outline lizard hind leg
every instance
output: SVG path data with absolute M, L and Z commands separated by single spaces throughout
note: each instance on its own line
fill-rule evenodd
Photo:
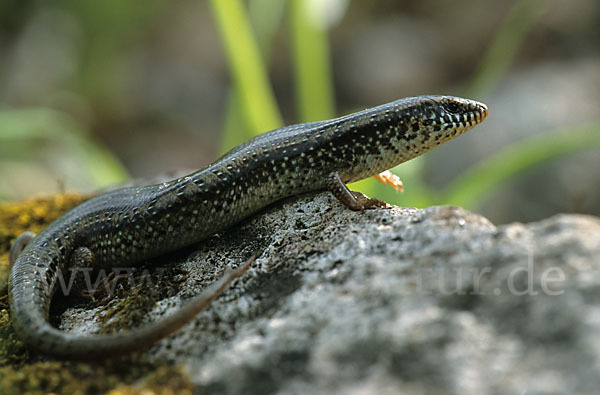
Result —
M 92 273 L 96 272 L 94 253 L 87 247 L 77 247 L 72 253 L 68 261 L 69 263 L 68 268 L 71 277 L 70 282 L 73 286 L 68 289 L 72 290 L 75 296 L 86 299 L 93 299 L 98 287 L 97 281 L 92 282 Z
M 118 281 L 124 278 L 128 278 L 128 276 L 123 274 L 117 275 L 112 270 L 107 274 L 104 267 L 98 266 L 93 252 L 87 247 L 80 247 L 74 250 L 69 260 L 69 271 L 71 271 L 72 281 L 72 290 L 77 297 L 90 300 L 96 300 L 107 296 L 111 296 L 115 291 Z
M 36 235 L 36 234 L 30 231 L 26 231 L 18 236 L 12 244 L 10 248 L 9 257 L 9 263 L 11 268 L 19 256 L 22 252 Z

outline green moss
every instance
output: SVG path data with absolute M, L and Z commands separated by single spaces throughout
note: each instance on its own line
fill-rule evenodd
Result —
M 98 364 L 62 362 L 39 362 L 26 365 L 18 368 L 8 367 L 0 367 L 0 393 L 5 394 L 45 394 L 49 393 L 66 394 L 108 393 L 113 394 L 162 393 L 192 393 L 192 384 L 180 368 L 165 366 L 158 367 L 152 364 L 137 362 L 126 366 L 123 362 Z
M 193 394 L 194 387 L 187 375 L 180 366 L 161 366 L 143 378 L 142 385 L 123 385 L 117 386 L 114 390 L 110 391 L 110 395 L 114 395 L 121 394 L 125 395 L 134 394 L 146 394 L 150 393 L 155 394 L 169 395 L 174 394 L 184 395 Z
M 0 254 L 0 310 L 8 308 L 8 282 L 9 270 L 8 259 L 9 261 L 8 255 L 7 251 Z
M 66 193 L 57 195 L 34 198 L 18 202 L 6 202 L 0 203 L 0 254 L 8 251 L 11 244 L 17 236 L 26 231 L 32 231 L 36 233 L 70 209 L 91 197 L 91 195 L 86 195 L 78 193 Z M 0 264 L 6 265 L 9 262 L 2 260 Z
M 15 333 L 11 323 L 8 311 L 5 309 L 0 310 L 0 368 L 9 365 L 16 366 L 20 366 L 27 360 L 28 356 L 26 349 L 23 344 L 18 338 L 17 334 Z
M 156 302 L 176 294 L 178 292 L 180 283 L 185 280 L 185 275 L 178 267 L 169 267 L 160 272 L 148 267 L 141 267 L 127 279 L 119 283 L 115 290 L 115 295 L 110 295 L 97 303 L 100 307 L 97 316 L 101 325 L 100 334 L 114 333 L 124 328 L 133 328 L 141 325 L 146 314 L 154 307 Z

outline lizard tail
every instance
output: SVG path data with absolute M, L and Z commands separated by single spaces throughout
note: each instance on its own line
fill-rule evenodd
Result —
M 12 313 L 14 325 L 25 343 L 33 349 L 56 358 L 84 360 L 111 358 L 146 349 L 161 339 L 176 331 L 190 321 L 199 313 L 206 309 L 227 287 L 234 279 L 242 275 L 256 259 L 255 255 L 238 268 L 228 271 L 217 281 L 209 286 L 179 310 L 159 321 L 124 333 L 105 335 L 79 335 L 63 332 L 55 328 L 44 318 L 36 312 L 29 310 L 28 312 L 20 310 L 18 304 L 14 306 Z

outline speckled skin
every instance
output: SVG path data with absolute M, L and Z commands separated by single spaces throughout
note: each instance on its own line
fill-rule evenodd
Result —
M 58 288 L 57 273 L 74 266 L 119 267 L 137 264 L 147 259 L 199 241 L 247 217 L 277 200 L 305 192 L 327 189 L 327 179 L 336 174 L 346 183 L 372 176 L 421 154 L 463 133 L 484 120 L 488 112 L 486 105 L 465 99 L 443 96 L 421 96 L 396 101 L 333 120 L 288 126 L 262 134 L 235 148 L 209 166 L 190 175 L 163 184 L 117 190 L 94 198 L 77 207 L 50 225 L 33 239 L 14 263 L 10 280 L 11 314 L 17 333 L 30 348 L 56 357 L 86 359 L 113 357 L 146 347 L 180 327 L 213 300 L 231 280 L 242 273 L 241 269 L 216 283 L 198 301 L 157 323 L 121 334 L 79 336 L 59 331 L 48 323 L 49 307 L 52 296 Z

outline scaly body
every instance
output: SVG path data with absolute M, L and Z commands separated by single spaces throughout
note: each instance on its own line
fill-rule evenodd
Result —
M 147 259 L 199 241 L 245 218 L 277 200 L 305 192 L 328 189 L 345 204 L 355 210 L 381 206 L 381 201 L 366 198 L 345 188 L 346 183 L 372 176 L 423 153 L 477 125 L 488 115 L 484 104 L 458 98 L 439 96 L 421 96 L 397 101 L 333 120 L 289 126 L 263 134 L 237 147 L 207 167 L 192 174 L 164 184 L 118 190 L 91 199 L 61 217 L 30 241 L 14 262 L 10 282 L 11 314 L 17 333 L 30 348 L 61 358 L 82 358 L 111 357 L 144 348 L 182 326 L 220 294 L 226 285 L 246 269 L 249 263 L 226 275 L 178 312 L 156 323 L 121 334 L 80 336 L 59 331 L 48 323 L 50 301 L 58 286 L 57 278 L 60 272 L 72 266 L 88 266 L 102 268 L 137 264 Z

